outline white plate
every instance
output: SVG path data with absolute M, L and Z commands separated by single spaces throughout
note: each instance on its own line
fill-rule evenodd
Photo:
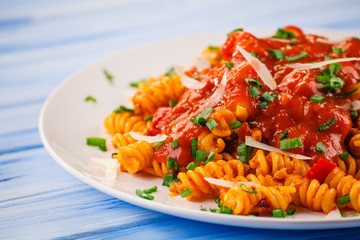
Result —
M 111 157 L 111 152 L 102 152 L 95 147 L 86 146 L 86 138 L 92 136 L 107 137 L 103 125 L 103 119 L 114 109 L 120 105 L 130 105 L 128 99 L 135 91 L 129 87 L 129 82 L 138 80 L 147 76 L 156 76 L 164 71 L 173 64 L 186 65 L 208 45 L 221 45 L 225 40 L 226 34 L 210 34 L 167 41 L 121 53 L 93 64 L 68 78 L 50 95 L 43 107 L 39 121 L 39 130 L 42 141 L 46 149 L 57 162 L 71 174 L 99 190 L 133 204 L 160 212 L 190 219 L 227 225 L 260 228 L 285 229 L 328 229 L 360 226 L 360 217 L 326 217 L 321 213 L 300 209 L 294 216 L 285 218 L 239 216 L 199 211 L 200 204 L 206 207 L 216 207 L 214 200 L 199 203 L 189 202 L 179 197 L 168 197 L 168 187 L 161 186 L 162 179 L 139 174 L 133 175 L 126 173 L 121 173 L 116 182 L 112 185 L 104 182 L 104 173 L 101 167 L 95 165 L 89 158 L 94 156 L 107 158 Z M 334 40 L 339 40 L 345 37 L 358 35 L 358 33 L 347 31 L 312 30 L 307 32 L 327 36 Z M 135 190 L 149 188 L 155 185 L 158 186 L 158 191 L 154 193 L 155 199 L 152 201 L 140 198 L 135 194 Z M 273 35 L 276 29 L 251 31 L 257 36 L 261 37 Z M 114 76 L 114 84 L 110 85 L 104 75 L 104 68 Z M 83 101 L 87 95 L 91 95 L 98 99 L 97 103 Z

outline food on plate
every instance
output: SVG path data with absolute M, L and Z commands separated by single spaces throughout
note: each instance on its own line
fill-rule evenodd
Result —
M 201 201 L 208 198 L 218 198 L 219 212 L 246 215 L 270 215 L 281 217 L 293 214 L 292 205 L 305 207 L 312 210 L 327 213 L 338 208 L 347 207 L 360 212 L 360 163 L 360 119 L 357 114 L 360 107 L 360 40 L 353 36 L 338 42 L 330 42 L 326 37 L 303 33 L 298 27 L 288 26 L 265 38 L 259 38 L 239 28 L 228 34 L 227 41 L 220 47 L 208 46 L 188 68 L 176 66 L 157 78 L 151 78 L 133 85 L 138 88 L 132 99 L 134 109 L 121 106 L 109 115 L 104 122 L 108 133 L 113 136 L 113 145 L 118 151 L 114 156 L 120 164 L 120 169 L 133 174 L 143 172 L 163 178 L 172 195 L 179 195 L 191 201 Z

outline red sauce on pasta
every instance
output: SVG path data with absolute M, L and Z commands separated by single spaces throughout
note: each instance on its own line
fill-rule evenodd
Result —
M 194 124 L 190 120 L 207 108 L 211 107 L 215 109 L 222 107 L 234 111 L 238 104 L 246 108 L 249 116 L 247 121 L 251 129 L 259 128 L 268 144 L 280 148 L 280 142 L 279 137 L 284 131 L 288 131 L 288 139 L 300 137 L 304 146 L 287 151 L 308 156 L 314 159 L 309 163 L 314 164 L 319 158 L 324 157 L 333 162 L 337 156 L 347 151 L 344 142 L 352 125 L 350 114 L 351 101 L 356 97 L 357 93 L 341 98 L 337 97 L 331 93 L 326 94 L 326 99 L 321 103 L 313 102 L 309 100 L 312 95 L 325 95 L 318 89 L 324 84 L 316 82 L 315 77 L 322 74 L 320 69 L 298 70 L 283 66 L 289 63 L 286 59 L 277 59 L 269 54 L 269 49 L 281 50 L 288 56 L 295 56 L 305 51 L 310 55 L 295 62 L 297 63 L 307 63 L 324 61 L 326 55 L 332 58 L 351 57 L 360 57 L 360 41 L 352 38 L 334 44 L 326 43 L 319 36 L 311 35 L 305 35 L 298 28 L 292 27 L 285 28 L 293 32 L 298 40 L 294 45 L 271 38 L 257 38 L 248 32 L 233 32 L 222 47 L 224 61 L 230 61 L 235 65 L 230 70 L 223 64 L 198 72 L 194 69 L 186 73 L 190 76 L 199 74 L 201 82 L 207 83 L 201 90 L 188 89 L 174 108 L 158 109 L 154 116 L 153 128 L 149 131 L 152 136 L 162 132 L 169 136 L 164 145 L 154 153 L 154 158 L 160 162 L 165 162 L 168 157 L 176 159 L 181 167 L 192 161 L 191 154 L 191 139 L 199 136 L 202 131 L 202 127 Z M 260 92 L 275 92 L 277 96 L 273 102 L 268 102 L 268 107 L 260 110 L 259 103 L 259 97 L 254 98 L 248 91 L 249 86 L 243 79 L 248 78 L 257 78 L 261 80 L 253 68 L 249 65 L 240 52 L 235 49 L 238 44 L 248 52 L 255 52 L 260 60 L 267 66 L 279 87 L 272 91 L 263 83 Z M 352 62 L 342 62 L 338 75 L 345 83 L 341 91 L 345 92 L 356 86 L 359 75 L 360 65 Z M 226 71 L 228 80 L 224 94 L 215 100 L 212 96 Z M 338 119 L 331 128 L 321 132 L 317 131 L 318 126 L 333 117 Z M 325 154 L 319 153 L 315 149 L 318 142 L 322 142 L 327 148 Z M 343 51 L 342 55 L 333 53 L 333 47 L 341 47 Z M 179 141 L 179 147 L 172 149 L 171 142 L 176 139 Z M 242 134 L 248 134 L 246 130 Z

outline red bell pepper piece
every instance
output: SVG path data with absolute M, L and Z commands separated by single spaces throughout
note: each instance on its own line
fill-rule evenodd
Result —
M 323 183 L 328 174 L 337 166 L 335 163 L 332 163 L 323 158 L 320 158 L 314 166 L 307 172 L 305 176 L 309 179 L 316 179 L 321 183 Z

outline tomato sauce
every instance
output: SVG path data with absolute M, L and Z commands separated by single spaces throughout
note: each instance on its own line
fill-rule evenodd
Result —
M 246 108 L 248 112 L 248 123 L 251 129 L 258 128 L 262 131 L 264 143 L 280 148 L 279 136 L 285 131 L 289 133 L 287 139 L 300 137 L 304 146 L 287 151 L 311 157 L 310 165 L 316 163 L 319 158 L 325 158 L 333 162 L 338 155 L 346 152 L 345 139 L 352 125 L 350 114 L 351 102 L 359 97 L 356 93 L 346 97 L 340 98 L 333 93 L 325 94 L 318 89 L 324 84 L 316 82 L 315 77 L 322 74 L 320 69 L 312 69 L 298 70 L 284 66 L 290 63 L 285 59 L 277 59 L 270 55 L 268 49 L 282 50 L 288 56 L 295 56 L 305 51 L 309 55 L 293 63 L 307 63 L 324 61 L 326 55 L 332 58 L 355 57 L 360 57 L 360 41 L 352 38 L 334 44 L 326 43 L 323 38 L 315 35 L 304 35 L 300 29 L 294 27 L 287 27 L 286 30 L 291 31 L 295 34 L 297 41 L 293 44 L 271 38 L 258 38 L 247 32 L 233 32 L 222 47 L 224 61 L 231 61 L 235 66 L 229 70 L 223 63 L 198 73 L 196 69 L 187 73 L 190 76 L 199 74 L 201 82 L 206 83 L 205 87 L 199 90 L 189 89 L 182 96 L 175 107 L 158 110 L 154 115 L 153 127 L 150 131 L 151 136 L 161 133 L 169 135 L 165 144 L 154 153 L 154 158 L 160 162 L 165 162 L 168 157 L 176 159 L 181 167 L 194 160 L 191 156 L 191 139 L 196 138 L 202 133 L 203 127 L 192 123 L 191 119 L 209 107 L 215 108 L 224 107 L 234 112 L 238 104 Z M 256 53 L 258 57 L 268 68 L 278 85 L 277 89 L 271 91 L 262 81 L 251 65 L 249 65 L 240 52 L 235 48 L 238 44 L 247 51 Z M 353 88 L 358 83 L 360 66 L 351 62 L 342 62 L 340 71 L 335 75 L 344 80 L 345 84 L 341 91 L 345 92 Z M 255 98 L 248 92 L 249 86 L 244 80 L 246 78 L 258 78 L 263 86 L 258 90 L 262 93 L 266 91 L 274 92 L 278 95 L 273 102 L 268 102 L 268 107 L 264 109 L 259 108 L 260 96 Z M 214 93 L 219 87 L 225 71 L 228 79 L 224 93 L 220 97 L 214 98 Z M 321 132 L 317 130 L 318 126 L 333 117 L 338 119 L 331 128 Z M 322 103 L 313 102 L 309 100 L 312 95 L 319 95 L 327 97 Z M 317 142 L 322 142 L 327 148 L 325 155 L 316 151 Z M 340 55 L 333 53 L 332 47 L 342 47 L 344 52 Z M 171 142 L 176 139 L 179 141 L 179 147 L 172 149 Z

